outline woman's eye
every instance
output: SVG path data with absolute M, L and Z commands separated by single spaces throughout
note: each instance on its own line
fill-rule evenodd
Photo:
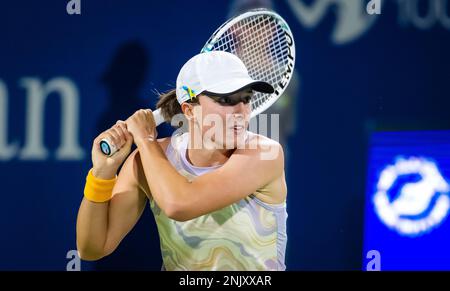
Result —
M 232 104 L 232 102 L 231 98 L 227 97 L 224 97 L 220 98 L 219 102 L 223 104 L 228 104 L 226 105 Z
M 239 100 L 228 97 L 229 96 L 225 96 L 220 98 L 219 97 L 218 101 L 220 104 L 225 105 L 233 106 L 241 102 L 245 103 L 243 104 L 248 104 L 251 100 L 251 96 L 246 96 L 239 99 Z
M 247 96 L 243 98 L 243 102 L 244 104 L 248 104 L 250 102 L 251 98 L 251 96 Z

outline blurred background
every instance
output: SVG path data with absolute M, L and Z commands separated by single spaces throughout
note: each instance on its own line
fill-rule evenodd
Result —
M 288 239 L 286 259 L 287 270 L 356 270 L 377 269 L 374 260 L 384 269 L 450 269 L 450 223 L 447 218 L 449 205 L 450 153 L 450 0 L 383 0 L 379 14 L 368 15 L 366 8 L 369 0 L 332 0 L 136 1 L 80 1 L 80 14 L 69 14 L 66 9 L 69 1 L 4 1 L 0 3 L 0 169 L 1 177 L 0 230 L 0 270 L 66 270 L 76 255 L 75 231 L 77 211 L 82 198 L 86 174 L 91 167 L 90 152 L 93 138 L 120 119 L 125 119 L 137 109 L 154 107 L 158 93 L 173 88 L 180 68 L 189 58 L 198 53 L 208 38 L 227 18 L 254 7 L 268 7 L 280 13 L 290 25 L 296 40 L 296 74 L 286 94 L 271 108 L 269 113 L 280 113 L 280 142 L 285 146 L 288 190 Z M 81 270 L 159 270 L 161 266 L 158 233 L 148 206 L 140 221 L 113 254 L 97 262 L 81 262 Z M 166 125 L 158 129 L 160 137 L 171 135 L 172 128 Z

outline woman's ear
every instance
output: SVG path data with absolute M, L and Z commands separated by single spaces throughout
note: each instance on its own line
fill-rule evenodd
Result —
M 181 104 L 181 108 L 183 113 L 189 120 L 193 118 L 194 117 L 193 106 L 193 105 L 186 102 L 185 102 Z

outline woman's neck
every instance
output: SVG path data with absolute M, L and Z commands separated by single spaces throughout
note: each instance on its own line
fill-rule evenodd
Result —
M 212 149 L 206 148 L 203 144 L 200 148 L 195 146 L 196 144 L 193 139 L 192 135 L 190 135 L 190 139 L 188 145 L 186 155 L 186 159 L 193 165 L 199 167 L 208 167 L 221 165 L 225 163 L 229 158 L 235 149 Z

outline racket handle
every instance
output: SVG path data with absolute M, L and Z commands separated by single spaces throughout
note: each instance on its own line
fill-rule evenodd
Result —
M 114 155 L 120 149 L 118 148 L 106 138 L 105 138 L 100 141 L 100 148 L 101 152 L 105 155 L 110 156 Z M 158 126 L 164 122 L 164 117 L 163 117 L 160 109 L 156 109 L 158 110 L 153 111 L 153 114 L 156 126 Z
M 153 114 L 153 115 L 155 122 L 156 127 L 163 123 L 164 121 L 165 123 L 165 121 L 160 109 L 159 108 L 152 112 Z

